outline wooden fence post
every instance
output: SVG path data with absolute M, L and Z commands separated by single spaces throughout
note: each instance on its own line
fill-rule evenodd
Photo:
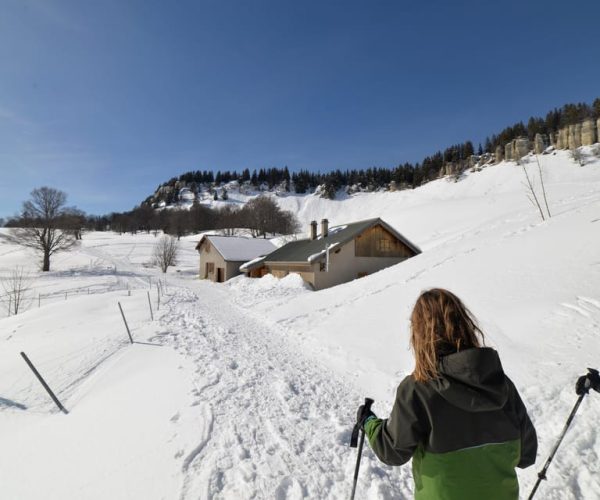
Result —
M 147 294 L 149 307 L 150 309 L 151 318 L 152 322 L 154 320 L 153 316 L 153 312 L 151 302 L 150 293 L 148 290 Z
M 50 396 L 61 412 L 68 414 L 68 412 L 55 395 L 43 378 L 32 363 L 24 352 L 20 352 L 21 355 L 29 367 Z
M 133 344 L 133 341 L 129 327 L 127 322 L 121 305 L 119 301 L 118 304 L 123 320 L 125 324 L 126 328 L 131 344 Z

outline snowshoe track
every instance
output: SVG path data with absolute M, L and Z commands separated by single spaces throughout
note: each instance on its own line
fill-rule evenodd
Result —
M 200 283 L 198 295 L 189 289 L 173 287 L 161 321 L 162 331 L 158 338 L 162 343 L 170 343 L 196 364 L 192 405 L 202 405 L 197 442 L 189 444 L 182 457 L 182 468 L 185 477 L 180 499 L 255 498 L 293 499 L 298 498 L 345 498 L 349 495 L 357 451 L 348 448 L 350 429 L 353 423 L 355 406 L 362 399 L 350 385 L 304 356 L 295 342 L 231 304 L 225 290 L 208 283 Z M 369 450 L 364 452 L 359 488 L 371 498 L 397 498 L 410 495 L 410 478 L 406 471 L 380 466 Z

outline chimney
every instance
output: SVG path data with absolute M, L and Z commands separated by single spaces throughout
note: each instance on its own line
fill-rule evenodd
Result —
M 315 240 L 317 237 L 317 222 L 315 221 L 311 221 L 310 226 L 310 234 L 309 232 L 310 238 L 311 240 Z
M 326 219 L 322 219 L 321 222 L 321 236 L 323 237 L 327 237 L 328 235 L 328 220 Z

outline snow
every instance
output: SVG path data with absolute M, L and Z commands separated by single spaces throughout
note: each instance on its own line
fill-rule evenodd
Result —
M 308 255 L 307 262 L 312 263 L 326 255 L 327 251 L 333 250 L 335 248 L 339 245 L 339 241 L 335 243 L 330 245 L 326 245 L 326 246 L 322 251 L 312 254 L 309 257 Z
M 331 289 L 311 292 L 298 275 L 252 279 L 239 276 L 222 285 L 197 279 L 197 235 L 182 238 L 180 263 L 165 275 L 149 265 L 155 236 L 87 233 L 78 249 L 54 257 L 50 274 L 37 273 L 37 256 L 0 240 L 0 276 L 6 276 L 15 265 L 24 265 L 34 276 L 32 300 L 24 314 L 0 318 L 0 479 L 2 498 L 37 499 L 348 498 L 357 451 L 347 447 L 356 409 L 366 395 L 375 398 L 374 411 L 385 418 L 390 410 L 397 384 L 414 366 L 408 346 L 408 317 L 420 290 L 435 286 L 447 287 L 461 297 L 480 320 L 488 344 L 499 350 L 504 368 L 520 390 L 538 432 L 540 442 L 537 465 L 518 472 L 523 497 L 530 491 L 576 400 L 574 381 L 600 360 L 600 161 L 590 158 L 583 168 L 571 160 L 567 152 L 559 151 L 541 158 L 552 218 L 543 221 L 526 198 L 522 167 L 507 162 L 465 175 L 458 184 L 442 178 L 413 191 L 355 194 L 339 202 L 306 195 L 277 198 L 283 208 L 296 210 L 304 224 L 323 218 L 342 224 L 370 217 L 381 217 L 422 248 L 423 253 L 391 268 Z M 593 393 L 585 398 L 537 494 L 544 499 L 600 498 L 600 437 L 597 432 L 600 394 Z M 410 465 L 394 468 L 381 465 L 366 446 L 356 496 L 371 499 L 410 498 L 413 492 Z M 19 356 L 25 350 L 70 412 L 61 415 Z M 121 302 L 136 344 L 130 344 L 116 303 Z M 157 280 L 162 280 L 165 291 L 157 311 Z M 154 322 L 150 317 L 148 291 L 154 308 Z M 51 295 L 37 302 L 38 293 Z
M 246 271 L 254 265 L 264 260 L 265 256 L 261 255 L 245 263 L 239 267 L 239 271 L 242 272 Z
M 206 236 L 225 260 L 232 261 L 249 261 L 259 256 L 263 256 L 275 250 L 276 246 L 267 239 L 259 238 L 249 238 L 229 236 L 219 236 L 212 235 Z

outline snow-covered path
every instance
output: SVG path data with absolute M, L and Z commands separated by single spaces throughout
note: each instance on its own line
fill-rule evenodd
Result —
M 162 317 L 161 332 L 156 340 L 173 345 L 195 363 L 194 404 L 202 408 L 203 421 L 198 423 L 197 439 L 182 452 L 182 466 L 185 476 L 181 498 L 346 498 L 350 491 L 356 454 L 348 445 L 355 410 L 362 397 L 347 382 L 305 357 L 294 342 L 231 304 L 227 289 L 207 282 L 199 282 L 195 291 L 181 287 L 171 287 L 167 311 Z M 411 488 L 408 471 L 379 466 L 369 451 L 365 449 L 359 486 L 362 498 L 390 498 L 409 497 Z

